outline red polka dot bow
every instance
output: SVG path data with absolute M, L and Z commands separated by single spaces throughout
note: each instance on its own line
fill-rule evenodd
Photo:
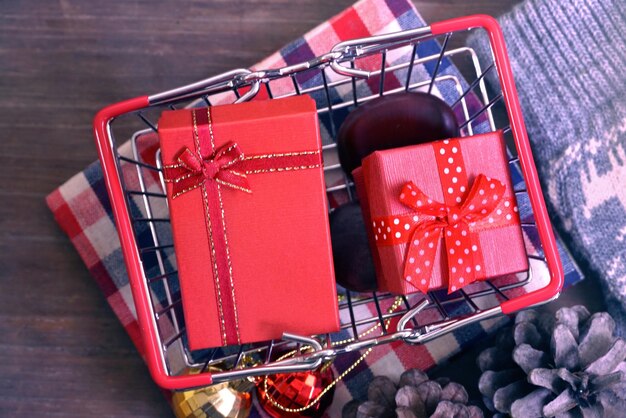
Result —
M 448 284 L 449 292 L 453 292 L 464 286 L 473 282 L 479 277 L 485 277 L 481 263 L 480 244 L 472 241 L 471 225 L 486 218 L 498 205 L 503 197 L 506 186 L 498 180 L 480 174 L 476 178 L 465 200 L 458 206 L 450 206 L 434 201 L 427 196 L 412 182 L 405 184 L 400 195 L 400 201 L 415 210 L 418 215 L 433 217 L 417 224 L 409 241 L 404 268 L 404 279 L 423 292 L 427 293 L 439 241 L 444 234 L 444 247 L 448 268 Z M 488 218 L 490 223 L 494 218 Z
M 177 164 L 163 167 L 166 181 L 173 183 L 172 194 L 174 198 L 201 185 L 204 181 L 212 180 L 221 185 L 250 193 L 250 189 L 245 171 L 236 169 L 244 160 L 244 154 L 236 143 L 229 142 L 210 155 L 201 157 L 185 146 L 176 158 Z

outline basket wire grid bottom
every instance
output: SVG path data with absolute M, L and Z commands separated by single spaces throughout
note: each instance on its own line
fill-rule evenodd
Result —
M 272 365 L 277 354 L 295 348 L 297 353 L 291 364 L 304 369 L 314 367 L 315 352 L 325 353 L 322 357 L 326 360 L 356 348 L 364 348 L 400 339 L 420 344 L 462 325 L 499 314 L 499 305 L 529 286 L 540 287 L 548 280 L 549 273 L 542 253 L 528 254 L 530 271 L 475 283 L 448 295 L 445 290 L 399 297 L 386 293 L 356 293 L 339 288 L 341 332 L 317 336 L 312 340 L 307 337 L 195 351 L 188 350 L 170 226 L 158 148 L 156 118 L 162 110 L 191 106 L 204 106 L 240 100 L 250 93 L 245 87 L 231 82 L 155 106 L 119 118 L 121 126 L 142 126 L 132 137 L 131 148 L 118 154 L 122 182 L 131 214 L 147 285 L 150 290 L 154 322 L 160 337 L 166 368 L 172 376 L 182 373 L 189 367 L 204 369 L 216 365 L 224 370 L 239 371 L 222 379 L 227 380 L 246 374 L 257 374 L 249 366 L 251 362 Z M 443 97 L 457 111 L 462 136 L 501 129 L 510 143 L 511 135 L 501 92 L 488 90 L 485 77 L 495 77 L 495 63 L 482 66 L 473 50 L 466 47 L 448 48 L 452 34 L 446 34 L 439 41 L 423 38 L 402 44 L 390 44 L 371 49 L 348 60 L 351 69 L 369 67 L 371 75 L 368 80 L 338 75 L 322 62 L 261 80 L 261 90 L 269 99 L 309 93 L 317 102 L 323 139 L 324 168 L 330 207 L 355 199 L 353 184 L 342 171 L 337 158 L 334 140 L 341 119 L 350 109 L 379 96 L 406 91 L 422 91 Z M 515 182 L 518 206 L 529 207 L 523 181 Z M 421 55 L 421 42 L 440 46 L 436 52 Z M 531 214 L 521 220 L 523 230 L 536 228 Z M 388 327 L 390 320 L 399 320 L 406 328 L 402 331 Z M 517 157 L 512 156 L 509 162 L 513 172 L 519 173 Z M 462 67 L 464 76 L 451 64 L 453 60 Z M 112 147 L 116 139 L 111 126 Z M 390 83 L 391 77 L 404 83 Z M 311 86 L 311 79 L 319 81 Z M 304 346 L 314 348 L 301 351 Z

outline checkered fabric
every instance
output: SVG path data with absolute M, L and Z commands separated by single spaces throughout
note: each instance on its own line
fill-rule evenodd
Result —
M 47 197 L 47 202 L 61 228 L 69 237 L 141 355 L 144 349 L 118 238 L 115 227 L 100 165 L 97 161 L 77 174 Z M 299 38 L 258 64 L 254 68 L 274 68 L 306 61 L 329 51 L 339 41 L 420 27 L 426 24 L 408 0 L 362 0 Z M 396 379 L 406 368 L 416 367 L 426 370 L 446 360 L 463 348 L 484 337 L 506 322 L 505 317 L 468 326 L 421 346 L 411 346 L 399 343 L 378 347 L 342 381 L 337 385 L 333 403 L 327 412 L 326 416 L 340 416 L 341 407 L 351 398 L 364 398 L 368 381 L 375 375 L 384 374 Z M 328 145 L 350 108 L 341 106 L 319 115 L 323 142 Z M 353 91 L 349 84 L 330 88 L 328 97 L 323 89 L 311 94 L 321 108 L 351 100 Z M 296 80 L 301 90 L 328 83 L 332 84 L 338 76 L 330 71 L 323 73 L 317 71 L 297 75 Z M 158 145 L 156 135 L 149 132 L 136 141 L 143 160 L 153 164 Z M 524 236 L 528 254 L 542 256 L 537 231 L 532 227 L 524 227 Z M 176 262 L 171 251 L 159 260 L 154 256 L 145 256 L 144 265 L 148 275 L 157 272 L 161 262 L 170 266 Z M 262 90 L 258 97 L 278 96 L 293 89 L 293 80 L 286 79 L 272 82 L 270 91 Z M 583 279 L 568 254 L 560 244 L 568 285 Z M 453 83 L 436 83 L 434 92 L 451 104 L 460 96 Z M 384 80 L 384 90 L 403 87 L 407 75 L 406 70 L 390 73 Z M 356 90 L 360 97 L 379 92 L 380 78 L 358 82 Z M 410 81 L 429 79 L 435 69 L 435 62 L 414 67 Z M 416 56 L 428 56 L 439 53 L 441 47 L 434 39 L 419 43 Z M 352 353 L 338 357 L 333 366 L 337 374 L 346 369 L 359 357 L 361 353 Z M 444 59 L 437 71 L 438 75 L 451 75 L 466 86 L 461 75 L 449 60 Z M 137 242 L 143 247 L 154 245 L 152 232 L 146 227 L 136 229 Z M 518 199 L 522 223 L 532 222 L 532 216 L 529 203 L 522 194 Z M 161 192 L 161 187 L 157 174 L 143 176 L 149 191 Z M 140 196 L 130 199 L 131 211 L 137 216 L 146 216 Z M 523 179 L 517 166 L 512 163 L 511 174 L 516 190 L 524 189 Z M 156 285 L 150 289 L 155 299 L 165 304 L 167 296 L 165 289 Z M 489 129 L 488 120 L 479 118 L 473 124 L 475 134 Z M 482 106 L 471 93 L 467 98 L 470 115 Z M 387 58 L 387 66 L 406 59 L 405 55 L 391 52 Z M 344 180 L 340 174 L 328 174 L 327 185 L 331 186 Z M 366 59 L 358 63 L 362 67 L 379 68 L 380 61 Z M 232 101 L 232 97 L 225 94 L 211 99 L 212 105 Z M 119 155 L 132 157 L 132 149 L 128 142 L 119 148 Z M 153 217 L 167 217 L 167 208 L 163 205 L 154 209 Z M 335 206 L 344 202 L 348 196 L 331 195 L 331 205 Z M 135 166 L 122 162 L 122 172 L 137 170 Z M 164 241 L 169 238 L 167 228 L 156 232 Z M 265 416 L 256 405 L 251 416 Z M 127 189 L 139 189 L 139 184 L 126 183 Z M 334 156 L 325 156 L 325 164 L 332 164 Z M 159 324 L 162 330 L 172 325 Z M 533 283 L 534 287 L 541 287 L 542 283 Z

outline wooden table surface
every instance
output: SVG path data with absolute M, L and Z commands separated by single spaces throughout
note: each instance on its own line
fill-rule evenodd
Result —
M 172 416 L 168 406 L 124 332 L 65 235 L 58 228 L 44 203 L 45 195 L 97 158 L 90 128 L 93 115 L 100 108 L 115 101 L 162 90 L 234 68 L 249 66 L 349 5 L 352 0 L 197 0 L 192 2 L 140 0 L 79 1 L 75 0 L 0 1 L 0 416 L 129 416 L 161 417 Z M 499 14 L 510 9 L 516 0 L 435 0 L 414 2 L 428 22 L 470 13 Z

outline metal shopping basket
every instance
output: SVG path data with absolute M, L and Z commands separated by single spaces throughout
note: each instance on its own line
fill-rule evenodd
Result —
M 465 325 L 549 301 L 559 295 L 563 282 L 563 272 L 536 172 L 501 30 L 495 20 L 488 16 L 476 15 L 444 21 L 407 31 L 342 42 L 334 46 L 331 51 L 312 60 L 281 68 L 255 70 L 239 69 L 158 94 L 136 98 L 108 106 L 98 113 L 94 122 L 95 137 L 129 277 L 150 371 L 156 382 L 164 388 L 179 389 L 201 386 L 246 377 L 313 369 L 346 353 L 396 341 L 422 344 Z M 522 228 L 535 231 L 543 249 L 537 254 L 528 254 L 530 271 L 473 284 L 449 295 L 439 291 L 402 297 L 381 293 L 340 292 L 341 333 L 331 335 L 309 336 L 285 335 L 284 340 L 190 352 L 187 345 L 166 202 L 160 168 L 156 120 L 163 109 L 309 94 L 317 100 L 319 116 L 327 136 L 323 149 L 329 202 L 341 202 L 353 199 L 353 186 L 338 164 L 333 140 L 340 115 L 372 98 L 406 90 L 418 90 L 444 96 L 462 118 L 461 129 L 463 135 L 502 129 L 511 147 L 511 165 L 520 169 L 525 187 L 515 190 L 519 206 L 525 202 L 533 216 L 522 219 Z M 493 53 L 492 62 L 480 62 L 474 50 L 463 45 L 464 38 L 470 31 L 484 31 Z M 129 150 L 118 149 L 116 138 L 133 136 Z M 275 354 L 287 348 L 297 347 L 294 356 L 277 360 Z M 500 89 L 487 88 L 486 77 L 499 81 Z M 200 373 L 185 373 L 193 367 Z M 464 70 L 461 75 L 451 63 Z

